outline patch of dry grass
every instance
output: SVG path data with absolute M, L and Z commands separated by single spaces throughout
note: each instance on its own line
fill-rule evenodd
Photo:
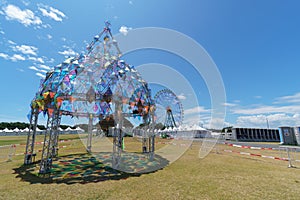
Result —
M 299 168 L 287 168 L 287 162 L 247 156 L 221 151 L 218 154 L 213 152 L 203 159 L 198 159 L 199 142 L 194 142 L 192 148 L 188 149 L 182 157 L 175 162 L 161 170 L 152 173 L 139 176 L 130 176 L 126 179 L 101 181 L 96 183 L 78 184 L 39 183 L 33 184 L 20 178 L 15 178 L 20 174 L 16 174 L 14 169 L 19 169 L 23 161 L 23 156 L 15 156 L 12 162 L 8 162 L 0 163 L 0 199 L 91 199 L 299 199 L 300 193 L 300 172 Z M 60 155 L 64 155 L 72 153 L 85 153 L 83 146 L 79 140 L 75 140 L 67 143 L 67 147 L 60 150 Z M 141 145 L 138 141 L 132 138 L 126 138 L 126 150 L 131 151 L 141 151 Z M 219 149 L 225 148 L 224 145 L 218 145 Z

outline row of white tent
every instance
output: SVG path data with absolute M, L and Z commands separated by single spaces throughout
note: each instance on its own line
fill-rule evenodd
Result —
M 0 130 L 0 134 L 1 132 L 6 133 L 18 133 L 29 132 L 29 128 L 21 129 L 16 128 L 12 130 L 7 128 L 6 128 L 2 130 Z M 69 127 L 66 129 L 59 128 L 59 131 L 63 132 L 67 132 L 74 131 L 80 133 L 84 132 L 84 130 L 79 127 L 75 128 L 77 129 L 72 129 Z M 38 132 L 42 132 L 46 130 L 42 130 L 37 127 L 36 130 Z
M 168 132 L 180 132 L 184 131 L 185 132 L 196 131 L 199 133 L 209 133 L 210 131 L 197 125 L 190 126 L 188 125 L 180 125 L 182 126 L 170 128 L 172 127 L 162 130 L 157 129 L 153 131 L 157 133 Z M 29 132 L 29 128 L 21 129 L 16 128 L 12 130 L 5 128 L 4 130 L 0 130 L 0 133 L 22 133 L 27 133 Z M 77 129 L 72 129 L 69 127 L 66 129 L 59 128 L 59 131 L 62 133 L 82 133 L 85 131 L 79 127 L 75 128 Z M 36 130 L 39 133 L 41 133 L 45 131 L 46 130 L 42 130 L 37 127 Z M 92 131 L 95 132 L 95 130 Z
M 208 131 L 208 130 L 204 128 L 199 126 L 200 125 L 195 125 L 191 126 L 187 125 L 182 125 L 178 127 L 172 127 L 174 128 L 170 127 L 166 129 L 158 131 L 161 132 L 177 131 Z

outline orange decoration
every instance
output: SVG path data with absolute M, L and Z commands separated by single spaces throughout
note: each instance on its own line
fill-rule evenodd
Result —
M 52 116 L 54 109 L 52 109 L 48 108 L 48 115 L 51 116 Z
M 55 95 L 55 93 L 54 92 L 50 92 L 50 96 L 52 99 Z

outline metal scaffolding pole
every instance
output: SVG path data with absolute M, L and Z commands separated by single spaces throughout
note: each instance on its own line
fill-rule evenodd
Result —
M 121 158 L 123 139 L 123 133 L 122 129 L 123 125 L 122 104 L 121 102 L 120 102 L 116 102 L 115 109 L 115 119 L 116 127 L 112 128 L 113 142 L 113 152 L 112 167 L 117 170 L 121 162 Z
M 31 164 L 34 156 L 36 155 L 34 152 L 35 139 L 36 133 L 36 129 L 38 120 L 38 116 L 39 112 L 38 113 L 38 108 L 32 108 L 31 111 L 30 122 L 29 131 L 27 136 L 27 140 L 25 152 L 24 162 L 25 166 L 27 164 Z
M 52 165 L 52 159 L 56 157 L 58 152 L 57 144 L 59 129 L 58 129 L 60 124 L 61 116 L 58 109 L 54 108 L 54 110 L 52 114 L 48 114 L 47 127 L 46 134 L 45 132 L 44 142 L 40 167 L 39 173 L 41 174 L 45 174 L 50 173 L 50 172 Z
M 155 145 L 155 135 L 153 130 L 148 131 L 142 130 L 139 131 L 143 131 L 142 134 L 142 152 L 147 154 L 150 161 L 152 161 L 154 157 Z
M 148 139 L 147 132 L 145 130 L 141 129 L 140 131 L 142 132 L 141 136 L 142 134 L 142 153 L 148 153 Z
M 153 161 L 155 153 L 154 154 L 155 148 L 155 136 L 154 131 L 149 138 L 149 160 L 152 161 Z
M 113 127 L 113 128 L 109 129 L 112 131 L 113 141 L 113 153 L 112 162 L 112 166 L 114 169 L 118 169 L 119 166 L 121 161 L 122 146 L 123 138 L 123 134 L 121 129 Z
M 92 138 L 93 124 L 93 116 L 91 113 L 89 116 L 88 130 L 87 145 L 86 151 L 89 153 L 91 153 L 92 142 Z

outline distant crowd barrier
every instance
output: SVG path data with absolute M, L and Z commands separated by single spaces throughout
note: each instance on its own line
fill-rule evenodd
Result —
M 271 159 L 281 161 L 286 161 L 288 165 L 289 168 L 300 168 L 300 147 L 296 146 L 279 146 L 274 148 L 268 147 L 251 146 L 245 145 L 241 145 L 225 142 L 221 142 L 218 147 L 216 146 L 215 148 L 217 153 L 225 152 L 228 153 L 238 154 L 242 156 L 248 156 L 266 159 Z

